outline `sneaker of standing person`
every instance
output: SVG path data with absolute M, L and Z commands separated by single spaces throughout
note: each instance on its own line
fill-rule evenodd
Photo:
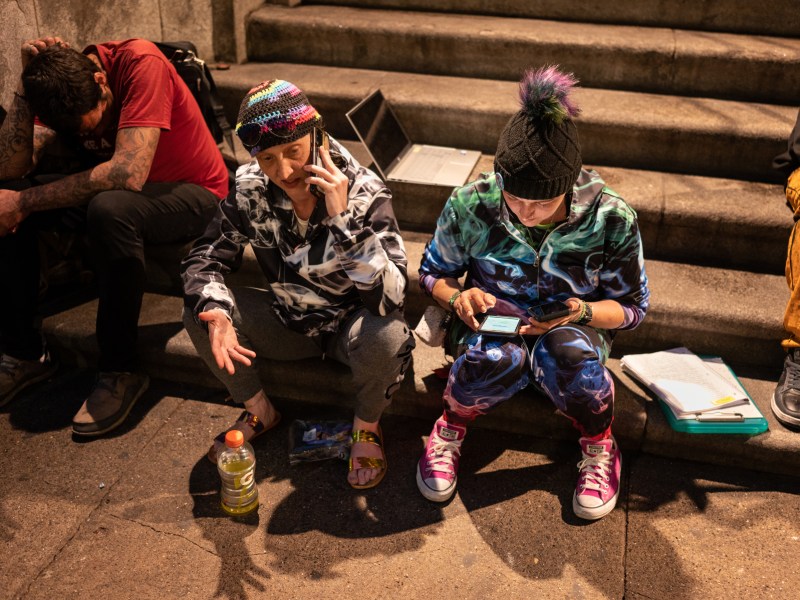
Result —
M 17 359 L 7 354 L 0 355 L 0 406 L 4 406 L 16 397 L 20 392 L 29 387 L 52 376 L 56 371 L 58 366 L 51 358 L 47 351 L 37 360 L 23 360 Z
M 785 425 L 800 427 L 800 347 L 788 353 L 784 362 L 784 368 L 771 401 L 771 408 L 776 418 Z
M 424 452 L 419 461 L 416 476 L 418 488 L 426 499 L 436 502 L 443 502 L 448 500 L 455 492 L 457 481 L 457 475 L 460 457 L 461 444 L 466 434 L 466 426 L 450 423 L 442 417 L 435 422 Z
M 101 372 L 94 389 L 73 419 L 73 431 L 76 435 L 87 436 L 97 436 L 108 432 L 122 424 L 130 412 L 138 398 L 145 392 L 149 385 L 149 377 L 144 374 L 125 372 Z
M 609 513 L 615 507 L 619 491 L 621 468 L 621 455 L 613 437 L 597 441 L 582 436 L 579 441 L 582 453 L 582 460 L 578 463 L 579 477 L 573 499 L 573 510 L 578 517 L 589 520 L 599 519 Z

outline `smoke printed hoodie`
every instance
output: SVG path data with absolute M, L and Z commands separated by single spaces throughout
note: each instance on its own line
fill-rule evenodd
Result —
M 347 161 L 343 171 L 349 180 L 347 210 L 329 218 L 324 201 L 320 200 L 310 218 L 305 236 L 299 236 L 291 200 L 265 176 L 255 160 L 237 169 L 235 188 L 221 204 L 215 217 L 182 264 L 185 302 L 199 325 L 198 313 L 220 307 L 230 316 L 235 305 L 225 282 L 225 275 L 239 269 L 245 247 L 249 244 L 274 296 L 272 308 L 279 319 L 290 329 L 309 335 L 336 331 L 341 323 L 354 309 L 365 306 L 374 314 L 385 315 L 402 306 L 407 285 L 407 258 L 391 203 L 391 193 L 374 173 L 360 165 L 340 144 L 330 138 L 332 150 L 338 151 Z

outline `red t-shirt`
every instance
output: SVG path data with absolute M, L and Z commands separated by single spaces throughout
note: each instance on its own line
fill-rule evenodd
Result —
M 113 97 L 111 124 L 106 129 L 101 137 L 79 136 L 84 148 L 102 160 L 108 160 L 113 156 L 115 141 L 118 129 L 134 127 L 158 127 L 161 131 L 159 140 L 147 182 L 188 182 L 197 184 L 209 190 L 219 198 L 224 198 L 228 191 L 228 174 L 220 152 L 191 93 L 174 68 L 154 44 L 146 40 L 131 39 L 88 46 L 83 54 L 96 54 L 103 65 Z

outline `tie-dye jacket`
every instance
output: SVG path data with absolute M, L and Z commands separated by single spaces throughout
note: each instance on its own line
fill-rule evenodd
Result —
M 437 279 L 445 277 L 459 278 L 466 273 L 465 288 L 477 287 L 498 296 L 498 304 L 492 312 L 518 316 L 527 320 L 527 308 L 539 302 L 576 297 L 589 301 L 613 299 L 621 304 L 626 314 L 625 322 L 621 328 L 633 328 L 642 320 L 649 304 L 649 293 L 638 226 L 635 211 L 608 187 L 596 172 L 583 169 L 573 189 L 568 219 L 548 234 L 538 252 L 528 244 L 523 233 L 524 226 L 511 217 L 494 174 L 485 174 L 474 182 L 455 190 L 447 202 L 438 220 L 435 235 L 426 247 L 420 269 L 420 286 L 429 296 Z
M 339 215 L 328 217 L 324 201 L 319 201 L 311 216 L 305 238 L 300 237 L 295 226 L 295 215 L 291 202 L 279 188 L 270 182 L 254 160 L 237 170 L 235 188 L 220 205 L 217 214 L 182 264 L 185 302 L 199 325 L 198 313 L 216 308 L 232 313 L 233 300 L 225 283 L 225 275 L 239 268 L 245 245 L 249 243 L 275 297 L 272 308 L 280 320 L 290 329 L 309 335 L 335 331 L 351 311 L 365 305 L 373 314 L 386 315 L 402 306 L 407 285 L 407 258 L 391 203 L 391 193 L 376 175 L 362 166 L 339 144 L 330 138 L 332 150 L 340 152 L 347 162 L 344 172 L 349 178 L 348 209 Z

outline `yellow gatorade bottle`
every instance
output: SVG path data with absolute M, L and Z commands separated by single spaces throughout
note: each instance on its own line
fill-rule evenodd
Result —
M 255 480 L 255 456 L 252 446 L 244 440 L 242 432 L 237 430 L 232 430 L 227 432 L 225 439 L 226 448 L 218 455 L 217 464 L 221 480 L 221 507 L 226 513 L 236 516 L 247 514 L 258 507 L 258 490 Z

